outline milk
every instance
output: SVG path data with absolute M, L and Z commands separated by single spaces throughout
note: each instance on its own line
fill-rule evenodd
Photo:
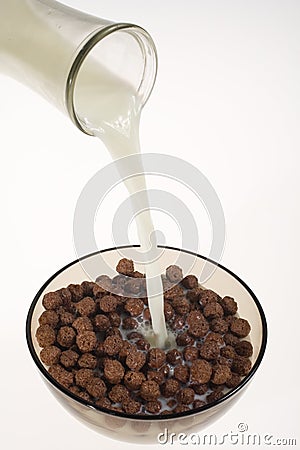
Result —
M 126 83 L 98 63 L 96 65 L 92 60 L 86 62 L 78 77 L 75 99 L 77 112 L 87 127 L 98 137 L 103 141 L 114 161 L 132 154 L 140 154 L 139 127 L 141 108 L 136 92 L 130 84 Z M 158 261 L 148 262 L 154 260 L 157 253 L 154 228 L 149 208 L 148 195 L 144 195 L 134 207 L 141 212 L 135 218 L 141 249 L 141 254 L 145 267 L 147 291 L 149 306 L 152 322 L 152 328 L 144 328 L 143 332 L 152 344 L 163 349 L 173 337 L 167 331 L 164 315 L 163 288 L 161 277 L 161 268 Z M 145 175 L 127 179 L 124 182 L 130 195 L 147 189 Z M 124 164 L 129 164 L 127 159 L 123 163 L 122 158 L 118 165 L 119 172 L 122 179 L 126 172 Z M 142 159 L 138 159 L 137 166 L 132 168 L 134 172 L 143 173 Z

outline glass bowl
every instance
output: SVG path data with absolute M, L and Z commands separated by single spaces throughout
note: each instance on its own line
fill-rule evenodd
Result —
M 26 327 L 26 334 L 28 346 L 32 357 L 46 384 L 57 399 L 69 412 L 81 422 L 101 434 L 116 440 L 135 443 L 150 444 L 157 443 L 160 436 L 161 443 L 165 438 L 165 429 L 170 433 L 186 433 L 198 432 L 221 416 L 230 408 L 245 390 L 262 361 L 266 346 L 267 336 L 267 326 L 265 316 L 262 308 L 254 293 L 239 277 L 223 266 L 192 252 L 170 247 L 161 247 L 160 261 L 162 269 L 177 263 L 183 270 L 184 275 L 191 273 L 197 275 L 203 272 L 204 267 L 213 273 L 205 284 L 205 288 L 212 289 L 222 296 L 228 295 L 234 298 L 238 303 L 238 312 L 240 316 L 247 319 L 251 325 L 251 332 L 249 336 L 253 346 L 252 369 L 243 379 L 239 385 L 228 392 L 221 399 L 197 409 L 166 416 L 153 415 L 139 416 L 122 413 L 95 406 L 90 403 L 75 396 L 55 381 L 48 372 L 46 367 L 41 361 L 39 355 L 41 350 L 35 336 L 38 325 L 38 319 L 43 311 L 42 300 L 45 293 L 66 287 L 70 284 L 77 284 L 89 279 L 95 279 L 97 275 L 104 274 L 111 276 L 116 275 L 115 268 L 120 258 L 125 257 L 135 260 L 137 246 L 127 246 L 103 250 L 75 261 L 66 266 L 53 275 L 41 288 L 33 300 L 28 313 Z M 137 264 L 135 270 L 143 270 Z

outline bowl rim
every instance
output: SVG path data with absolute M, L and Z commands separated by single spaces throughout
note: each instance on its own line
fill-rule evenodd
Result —
M 35 296 L 31 304 L 27 315 L 26 324 L 26 339 L 30 354 L 39 370 L 49 383 L 68 397 L 84 406 L 111 416 L 142 421 L 165 421 L 192 416 L 210 409 L 226 401 L 232 397 L 238 392 L 251 380 L 261 363 L 266 349 L 268 331 L 266 318 L 262 307 L 257 297 L 245 282 L 236 274 L 221 264 L 209 258 L 192 251 L 164 245 L 158 245 L 159 248 L 186 253 L 209 262 L 222 269 L 238 281 L 246 290 L 252 298 L 259 312 L 262 325 L 262 337 L 261 346 L 257 358 L 250 371 L 236 387 L 232 389 L 219 399 L 201 407 L 178 413 L 162 415 L 146 415 L 128 414 L 121 412 L 109 410 L 111 409 L 98 406 L 77 396 L 61 385 L 50 375 L 40 360 L 35 350 L 31 335 L 31 323 L 34 310 L 37 303 L 40 298 L 42 293 L 55 278 L 70 267 L 86 259 L 102 253 L 114 251 L 120 249 L 141 247 L 137 244 L 135 245 L 127 245 L 109 248 L 94 252 L 76 259 L 63 267 L 55 273 L 44 283 Z

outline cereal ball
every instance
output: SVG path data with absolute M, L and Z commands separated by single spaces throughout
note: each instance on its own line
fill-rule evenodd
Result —
M 144 308 L 144 304 L 142 300 L 138 298 L 129 298 L 125 303 L 124 308 L 132 317 L 136 317 L 142 314 Z
M 104 376 L 109 383 L 114 384 L 119 384 L 123 378 L 125 373 L 125 372 L 124 368 L 120 362 L 116 360 L 111 360 L 107 359 L 104 364 Z
M 178 346 L 192 346 L 194 343 L 194 338 L 187 333 L 188 332 L 184 332 L 180 334 L 176 337 L 176 342 Z
M 180 365 L 175 366 L 174 371 L 174 378 L 183 383 L 187 383 L 189 379 L 189 367 L 182 364 L 178 364 Z
M 153 400 L 146 403 L 145 408 L 146 411 L 152 414 L 158 414 L 161 410 L 161 406 L 162 408 L 161 402 L 157 400 Z
M 43 298 L 42 303 L 43 307 L 47 310 L 54 310 L 61 306 L 62 306 L 62 300 L 58 292 L 50 292 L 46 294 L 45 294 Z
M 200 395 L 204 395 L 208 390 L 209 389 L 208 384 L 204 383 L 206 384 L 198 384 L 198 385 L 196 384 L 192 386 L 192 387 L 196 394 Z
M 247 341 L 239 341 L 235 346 L 234 351 L 240 356 L 247 357 L 251 357 L 253 353 L 253 347 L 251 343 Z
M 36 333 L 36 338 L 40 347 L 46 347 L 50 346 L 54 344 L 56 338 L 56 334 L 54 330 L 50 325 L 46 324 L 47 325 L 40 325 L 37 330 Z
M 164 315 L 167 322 L 169 322 L 174 318 L 175 314 L 174 308 L 172 306 L 169 302 L 164 302 Z
M 151 381 L 155 381 L 156 382 L 160 385 L 165 381 L 165 377 L 162 371 L 148 371 L 147 374 L 147 380 Z
M 198 361 L 193 361 L 190 369 L 191 379 L 191 383 L 196 384 L 203 384 L 207 383 L 210 379 L 212 374 L 212 368 L 210 364 L 207 361 L 203 360 L 196 360 Z
M 171 302 L 175 299 L 177 298 L 184 297 L 184 292 L 183 288 L 178 285 L 176 285 L 169 288 L 171 289 L 165 290 L 164 294 L 165 300 L 170 300 Z
M 124 340 L 122 346 L 122 348 L 119 353 L 119 357 L 121 360 L 126 359 L 130 352 L 135 351 L 136 351 L 136 347 L 134 345 L 129 342 Z
M 182 362 L 182 354 L 179 350 L 174 348 L 174 349 L 169 350 L 166 355 L 167 362 L 170 364 L 175 365 L 176 365 Z
M 193 289 L 198 287 L 198 280 L 196 276 L 194 275 L 187 275 L 181 282 L 182 285 L 187 289 Z
M 211 319 L 222 318 L 224 314 L 223 308 L 222 307 L 219 303 L 215 302 L 210 302 L 205 306 L 203 310 L 203 314 L 207 319 Z
M 106 313 L 114 312 L 116 309 L 118 305 L 118 301 L 117 300 L 114 296 L 110 295 L 106 295 L 100 299 L 99 302 L 99 306 L 102 311 Z
M 39 324 L 42 325 L 49 325 L 54 328 L 58 325 L 59 317 L 57 313 L 53 310 L 45 310 L 39 318 Z
M 224 342 L 228 345 L 235 347 L 235 346 L 239 341 L 239 339 L 231 333 L 226 333 L 224 336 Z
M 236 357 L 236 352 L 234 348 L 231 346 L 227 345 L 223 347 L 222 347 L 220 351 L 221 356 L 222 356 L 226 358 L 232 359 Z
M 210 324 L 210 329 L 214 332 L 222 334 L 226 333 L 228 330 L 228 324 L 225 319 L 219 318 L 215 318 L 217 319 L 213 319 Z
M 80 387 L 85 388 L 89 382 L 94 376 L 94 374 L 93 370 L 89 369 L 80 369 L 76 372 L 75 373 L 75 381 L 76 385 Z
M 76 343 L 79 349 L 82 353 L 87 353 L 92 351 L 96 349 L 97 342 L 97 338 L 95 332 L 91 331 L 85 331 L 77 335 L 76 339 Z
M 181 404 L 179 405 L 178 405 L 174 408 L 172 412 L 175 413 L 180 413 L 185 412 L 190 410 L 190 408 L 186 405 Z
M 192 303 L 197 303 L 199 302 L 201 293 L 202 293 L 203 289 L 199 287 L 195 287 L 187 292 L 186 295 L 187 299 Z
M 208 395 L 206 399 L 207 401 L 207 403 L 211 403 L 221 399 L 223 397 L 224 393 L 221 391 L 213 391 L 212 393 Z
M 235 300 L 232 298 L 228 296 L 225 296 L 224 298 L 219 301 L 223 309 L 225 315 L 232 315 L 236 314 L 237 310 L 238 310 L 238 306 Z
M 78 334 L 82 333 L 86 331 L 93 331 L 93 325 L 91 321 L 88 317 L 79 317 L 73 322 L 72 326 L 77 332 Z
M 125 375 L 124 378 L 124 383 L 125 385 L 130 391 L 139 389 L 141 385 L 146 379 L 145 375 L 141 372 L 128 371 Z
M 62 301 L 62 305 L 67 308 L 68 308 L 71 306 L 72 300 L 72 295 L 68 288 L 62 288 L 57 291 L 57 292 L 60 296 Z
M 184 317 L 180 316 L 176 316 L 173 321 L 171 325 L 173 330 L 179 330 L 183 329 L 185 325 L 185 321 Z
M 120 338 L 122 338 L 122 335 L 119 329 L 120 328 L 114 327 L 110 327 L 107 331 L 106 329 L 105 335 L 106 337 L 111 336 L 116 336 Z
M 145 381 L 141 384 L 140 393 L 140 395 L 144 400 L 149 401 L 156 400 L 160 395 L 160 389 L 158 384 L 154 381 L 147 381 L 149 380 Z
M 217 365 L 213 370 L 213 374 L 211 380 L 214 384 L 218 385 L 222 385 L 231 377 L 231 373 L 230 368 L 226 365 Z
M 120 260 L 117 265 L 116 270 L 118 273 L 126 275 L 130 275 L 133 271 L 134 273 L 134 265 L 133 261 L 126 258 L 124 258 Z
M 97 358 L 93 355 L 90 353 L 83 353 L 85 354 L 81 355 L 78 361 L 78 366 L 81 368 L 95 369 L 97 366 Z
M 81 285 L 77 284 L 71 284 L 67 287 L 70 292 L 72 296 L 72 300 L 73 302 L 77 302 L 81 300 L 82 299 L 84 295 L 83 288 Z
M 75 366 L 78 360 L 79 356 L 75 351 L 69 350 L 65 350 L 67 351 L 63 351 L 60 357 L 60 361 L 63 366 L 68 369 L 69 368 L 71 368 Z
M 94 376 L 88 383 L 86 387 L 87 392 L 93 397 L 96 398 L 100 398 L 104 396 L 106 392 L 107 389 L 105 384 L 103 380 L 101 378 L 95 377 Z
M 60 324 L 62 326 L 71 326 L 76 318 L 75 314 L 71 313 L 71 312 L 66 310 L 66 308 L 62 307 L 61 307 L 57 309 L 57 312 L 59 316 Z
M 236 373 L 231 373 L 231 375 L 229 379 L 227 379 L 226 384 L 227 387 L 230 388 L 234 388 L 239 385 L 239 384 L 241 381 L 241 376 Z
M 157 369 L 159 368 L 165 363 L 166 359 L 166 355 L 164 351 L 158 348 L 151 348 L 148 353 L 148 366 L 151 368 Z
M 197 409 L 203 407 L 206 403 L 204 401 L 200 400 L 195 400 L 193 403 L 193 409 Z
M 89 316 L 96 313 L 96 305 L 94 300 L 90 297 L 85 297 L 77 303 L 75 305 L 76 311 L 82 316 Z
M 181 281 L 183 277 L 182 269 L 179 267 L 175 265 L 170 265 L 166 270 L 166 275 L 169 281 L 173 283 L 177 283 Z
M 200 294 L 199 297 L 199 302 L 202 307 L 205 307 L 208 303 L 213 302 L 218 302 L 221 298 L 217 293 L 211 290 L 207 289 L 203 289 Z
M 108 317 L 102 314 L 99 314 L 95 316 L 94 320 L 94 324 L 95 330 L 100 331 L 106 331 L 111 325 L 111 323 Z
M 58 383 L 67 388 L 73 383 L 73 374 L 64 369 L 61 365 L 57 364 L 56 364 L 52 366 L 51 366 L 48 371 L 49 373 Z
M 210 360 L 217 359 L 220 354 L 220 350 L 219 346 L 216 342 L 212 341 L 208 341 L 210 342 L 204 342 L 204 343 L 200 349 L 199 351 L 200 355 L 203 359 Z
M 127 398 L 129 399 L 125 399 L 122 404 L 123 409 L 126 414 L 138 414 L 141 408 L 141 404 L 137 401 Z
M 231 370 L 239 375 L 241 375 L 243 376 L 248 374 L 251 369 L 252 363 L 251 365 L 251 361 L 247 358 L 240 356 L 238 356 L 233 360 Z
M 142 280 L 138 278 L 134 279 L 131 279 L 126 282 L 124 288 L 126 292 L 127 293 L 136 295 L 140 293 L 141 290 L 144 283 L 144 280 Z
M 124 400 L 129 398 L 130 396 L 128 389 L 123 385 L 121 384 L 115 384 L 111 389 L 108 395 L 110 400 L 114 403 L 122 403 Z
M 40 358 L 42 362 L 48 366 L 51 366 L 58 363 L 61 354 L 61 350 L 57 347 L 52 345 L 42 349 L 40 353 Z
M 186 321 L 189 327 L 189 334 L 196 338 L 204 337 L 207 333 L 209 330 L 209 326 L 207 320 L 206 320 L 201 312 L 197 310 L 192 310 L 188 315 Z
M 225 365 L 229 367 L 230 368 L 231 368 L 232 362 L 232 360 L 230 359 L 225 358 L 227 357 L 221 356 L 217 358 L 215 362 L 219 364 L 220 365 Z
M 138 371 L 143 367 L 146 362 L 146 357 L 144 353 L 139 351 L 131 351 L 126 358 L 126 365 L 133 371 Z
M 213 341 L 217 343 L 220 347 L 224 345 L 224 340 L 221 334 L 213 332 L 209 332 L 205 339 L 205 342 L 209 342 Z
M 162 385 L 162 389 L 163 395 L 167 398 L 175 396 L 177 392 L 178 392 L 180 388 L 180 384 L 179 381 L 173 378 L 169 378 L 171 379 L 167 379 L 165 383 Z
M 75 341 L 76 333 L 74 329 L 72 327 L 68 326 L 64 326 L 59 329 L 57 336 L 57 342 L 63 347 L 68 348 L 72 346 L 73 345 Z
M 190 303 L 186 298 L 177 297 L 179 298 L 175 298 L 172 302 L 172 305 L 177 314 L 182 315 L 188 314 L 191 308 Z
M 176 396 L 178 403 L 186 405 L 188 405 L 194 401 L 195 393 L 193 389 L 189 388 L 184 388 L 178 391 L 176 395 Z
M 112 356 L 116 355 L 119 353 L 123 346 L 123 340 L 118 336 L 109 336 L 105 339 L 104 344 L 104 350 L 107 355 Z
M 127 317 L 122 320 L 122 328 L 126 330 L 132 330 L 137 328 L 138 327 L 138 323 L 137 320 L 131 317 Z
M 148 351 L 150 348 L 150 344 L 147 340 L 143 339 L 140 339 L 136 341 L 136 347 L 140 350 Z
M 241 338 L 247 337 L 251 330 L 251 327 L 248 321 L 244 319 L 240 318 L 237 318 L 231 323 L 230 328 L 231 332 L 235 335 Z
M 198 351 L 197 347 L 193 346 L 186 346 L 183 351 L 184 359 L 187 361 L 192 361 L 197 360 L 199 355 L 198 356 Z
M 121 319 L 120 315 L 116 312 L 112 312 L 108 314 L 108 316 L 109 320 L 112 327 L 119 327 L 121 323 Z
M 109 409 L 111 408 L 111 404 L 110 400 L 106 397 L 101 397 L 103 398 L 100 398 L 95 402 L 96 406 L 103 408 Z

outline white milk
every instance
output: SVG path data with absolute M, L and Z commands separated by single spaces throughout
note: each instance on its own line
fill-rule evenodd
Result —
M 112 74 L 99 64 L 95 65 L 87 61 L 78 78 L 76 94 L 76 106 L 81 118 L 90 130 L 103 141 L 114 160 L 133 154 L 140 154 L 139 130 L 140 110 L 137 100 L 136 93 L 131 86 Z M 161 275 L 161 268 L 157 260 L 147 264 L 147 251 L 151 250 L 151 261 L 157 250 L 155 239 L 154 228 L 149 207 L 147 196 L 143 196 L 143 204 L 135 205 L 137 210 L 143 210 L 135 218 L 141 249 L 141 255 L 144 251 L 145 270 L 148 298 L 153 330 L 144 329 L 144 333 L 153 345 L 163 348 L 172 337 L 168 337 L 164 315 L 163 290 Z M 130 195 L 147 190 L 145 176 L 142 175 L 125 180 L 125 184 Z M 142 162 L 140 159 L 136 167 L 131 168 L 139 173 L 144 173 Z M 125 169 L 123 173 L 121 164 L 119 169 L 120 177 L 124 177 Z M 151 234 L 153 243 L 152 249 L 150 238 Z M 127 159 L 123 163 L 128 164 Z

